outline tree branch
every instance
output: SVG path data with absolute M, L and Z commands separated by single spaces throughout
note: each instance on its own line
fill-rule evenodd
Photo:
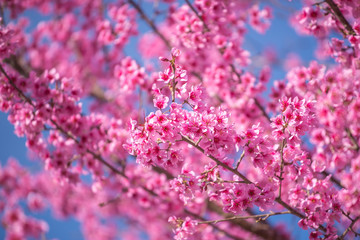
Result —
M 207 157 L 208 157 L 224 168 L 243 179 L 245 183 L 252 184 L 254 184 L 258 189 L 263 190 L 261 188 L 253 183 L 242 174 L 236 170 L 230 167 L 219 160 L 215 157 L 211 155 L 207 155 Z M 275 201 L 287 209 L 294 215 L 300 218 L 306 218 L 306 216 L 301 213 L 283 201 L 283 200 L 279 197 L 275 199 Z M 201 146 L 196 146 L 195 142 L 193 141 L 189 138 L 185 136 L 181 135 L 182 136 L 182 140 L 188 143 L 197 149 L 201 152 L 205 154 L 205 150 L 200 147 Z M 319 229 L 326 233 L 326 228 L 320 224 Z
M 349 128 L 345 128 L 345 130 L 352 143 L 353 143 L 355 147 L 354 147 L 356 151 L 357 152 L 358 152 L 360 148 L 359 145 L 358 141 L 357 141 L 352 133 Z
M 18 88 L 14 82 L 6 72 L 0 63 L 0 70 L 5 76 L 8 80 L 9 84 L 16 90 L 23 100 L 30 104 L 31 106 L 35 108 L 35 105 L 30 97 L 26 96 L 24 92 L 20 89 Z M 98 154 L 89 149 L 86 149 L 87 152 L 91 154 L 94 158 L 98 160 L 114 172 L 126 178 L 127 178 L 127 176 L 109 163 Z M 55 125 L 57 130 L 58 130 L 62 133 L 69 138 L 73 140 L 78 144 L 80 144 L 79 140 L 71 133 L 66 131 L 60 126 L 52 119 L 51 118 L 50 122 Z
M 354 225 L 360 218 L 360 216 L 359 216 L 353 220 L 349 226 L 343 233 L 339 238 L 340 240 L 344 239 L 348 232 L 351 231 L 351 230 Z
M 258 221 L 262 221 L 265 220 L 271 216 L 287 214 L 291 214 L 291 212 L 289 211 L 285 211 L 283 212 L 271 212 L 267 214 L 263 214 L 247 216 L 234 216 L 229 218 L 214 220 L 205 221 L 201 222 L 197 222 L 200 224 L 207 224 L 212 223 L 216 224 L 220 222 L 223 222 L 233 220 L 247 219 L 258 218 L 257 222 Z
M 280 147 L 281 166 L 280 168 L 279 185 L 279 189 L 278 198 L 281 199 L 282 183 L 283 179 L 284 167 L 284 150 L 286 143 L 286 139 L 283 139 L 283 140 Z
M 199 19 L 201 20 L 204 26 L 206 31 L 210 31 L 210 29 L 207 25 L 204 20 L 200 15 L 198 12 L 190 2 L 189 0 L 185 0 L 185 1 L 190 8 L 195 14 L 198 18 Z
M 267 114 L 265 109 L 260 103 L 256 97 L 252 98 L 254 99 L 255 104 L 262 113 L 265 118 L 266 118 L 269 123 L 271 123 L 271 120 L 269 115 Z
M 264 239 L 270 240 L 281 239 L 280 236 L 281 237 L 277 230 L 275 229 L 265 220 L 264 221 L 255 223 L 247 221 L 244 219 L 233 219 L 228 221 L 232 222 L 231 223 L 247 231 Z M 215 203 L 208 200 L 207 198 L 207 209 L 211 212 L 213 212 L 225 218 L 231 218 L 235 216 L 229 213 L 224 213 L 221 207 Z M 174 177 L 170 172 L 166 171 L 166 170 L 156 166 L 152 167 L 153 170 L 159 173 L 165 174 L 168 179 L 173 179 Z M 247 209 L 248 214 L 253 214 L 251 210 Z M 215 165 L 214 167 L 218 166 L 219 165 Z
M 212 227 L 220 232 L 224 233 L 226 236 L 235 240 L 244 240 L 244 239 L 229 233 L 226 231 L 220 228 L 214 224 L 213 223 L 209 223 Z M 185 212 L 193 217 L 194 217 L 203 221 L 206 221 L 206 219 L 190 211 L 185 209 Z
M 129 4 L 133 6 L 140 15 L 141 17 L 150 27 L 162 40 L 164 42 L 168 49 L 171 49 L 171 45 L 169 41 L 166 38 L 158 29 L 154 22 L 148 17 L 138 3 L 137 3 L 133 0 L 127 0 Z
M 332 10 L 332 11 L 335 16 L 342 24 L 345 28 L 347 32 L 347 35 L 356 35 L 356 34 L 352 27 L 343 15 L 336 3 L 332 0 L 325 0 L 325 1 Z
M 344 187 L 338 179 L 337 179 L 332 175 L 331 174 L 330 181 L 332 182 L 338 186 L 338 187 L 343 188 L 344 188 Z M 330 174 L 329 172 L 325 171 L 323 171 L 322 174 L 326 176 L 329 176 Z
M 8 80 L 9 84 L 16 90 L 21 98 L 27 102 L 32 106 L 35 107 L 35 106 L 30 98 L 23 93 L 22 90 L 17 87 L 14 82 L 6 72 L 0 63 L 0 70 Z

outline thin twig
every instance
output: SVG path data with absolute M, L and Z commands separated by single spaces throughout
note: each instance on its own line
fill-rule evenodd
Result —
M 162 40 L 164 42 L 168 49 L 171 49 L 171 45 L 169 41 L 166 38 L 158 29 L 154 22 L 147 16 L 138 3 L 137 3 L 133 0 L 127 0 L 129 4 L 133 6 L 140 15 L 141 17 L 150 27 Z
M 4 8 L 1 4 L 0 7 L 0 18 L 1 16 L 0 24 L 4 26 L 6 25 L 5 20 Z
M 204 26 L 206 31 L 210 31 L 210 29 L 207 25 L 204 20 L 200 15 L 198 12 L 190 2 L 189 0 L 185 0 L 185 1 L 190 8 L 195 14 L 198 18 L 199 19 L 201 20 Z
M 174 58 L 171 62 L 171 66 L 173 71 L 174 76 L 172 80 L 169 84 L 169 85 L 172 84 L 171 88 L 170 86 L 171 92 L 172 101 L 174 104 L 175 100 L 176 86 L 176 68 L 174 60 L 175 62 Z
M 29 77 L 29 73 L 30 71 L 29 66 L 22 66 L 25 64 L 21 62 L 20 56 L 14 55 L 12 55 L 8 58 L 4 59 L 4 62 L 8 64 L 9 65 L 20 74 L 25 77 L 27 78 Z
M 256 97 L 252 98 L 254 99 L 255 104 L 259 109 L 262 113 L 265 118 L 266 118 L 269 123 L 271 123 L 271 121 L 270 117 L 266 112 L 264 108 L 260 103 Z
M 35 106 L 30 98 L 23 93 L 22 90 L 17 87 L 14 82 L 6 72 L 0 63 L 0 70 L 5 76 L 8 80 L 9 84 L 17 91 L 21 98 L 22 98 L 32 106 L 35 107 Z
M 243 159 L 245 155 L 245 150 L 244 150 L 241 155 L 236 165 L 236 169 L 235 167 L 236 170 L 239 168 L 240 164 Z
M 279 189 L 278 198 L 281 199 L 282 187 L 283 178 L 284 170 L 284 150 L 286 143 L 286 139 L 283 139 L 283 140 L 280 147 L 281 166 L 280 167 L 279 185 Z
M 104 207 L 112 203 L 113 203 L 117 202 L 120 198 L 120 195 L 116 196 L 116 197 L 105 202 L 102 202 L 98 204 L 100 207 Z
M 281 233 L 280 233 L 271 225 L 266 220 L 259 222 L 252 222 L 245 219 L 233 219 L 235 220 L 230 220 L 230 223 L 239 226 L 246 231 L 250 232 L 266 240 L 279 240 L 283 239 Z M 212 212 L 214 212 L 225 218 L 229 218 L 235 216 L 231 214 L 223 212 L 223 208 L 213 202 L 208 201 L 207 199 L 207 209 L 208 209 Z M 245 210 L 250 214 L 248 215 L 255 215 L 249 208 Z
M 203 137 L 202 135 L 195 144 L 196 144 L 197 147 L 201 141 Z
M 359 216 L 353 220 L 349 226 L 343 233 L 339 238 L 340 240 L 344 239 L 347 234 L 352 228 L 356 222 L 360 219 L 360 216 Z
M 86 153 L 87 152 L 93 156 L 96 159 L 105 165 L 110 169 L 117 174 L 118 174 L 127 179 L 129 178 L 123 172 L 119 170 L 108 162 L 100 155 L 89 149 L 86 149 Z M 69 138 L 70 138 L 76 142 L 78 144 L 80 144 L 80 141 L 71 133 L 66 131 L 59 125 L 54 120 L 50 120 L 56 127 L 59 131 Z
M 247 183 L 253 183 L 249 180 L 243 175 L 236 170 L 227 165 L 219 160 L 213 156 L 211 155 L 207 155 L 207 157 L 208 157 L 217 163 L 217 164 L 230 171 L 241 178 L 242 179 Z M 181 136 L 183 141 L 187 142 L 188 143 L 199 150 L 200 151 L 205 154 L 205 150 L 199 146 L 197 146 L 195 142 L 186 136 L 182 135 Z
M 360 236 L 360 233 L 355 231 L 352 227 L 351 230 L 355 235 L 356 236 Z
M 209 223 L 212 227 L 220 232 L 224 233 L 226 236 L 235 240 L 245 240 L 242 238 L 229 233 L 226 231 L 220 228 L 213 223 Z M 203 221 L 206 221 L 206 219 L 190 211 L 185 209 L 185 212 L 190 215 Z
M 358 141 L 357 141 L 352 133 L 349 128 L 345 128 L 345 130 L 352 143 L 354 144 L 354 149 L 358 152 L 360 148 L 359 145 Z
M 259 218 L 258 220 L 260 221 L 265 220 L 271 216 L 287 214 L 291 214 L 291 212 L 289 211 L 286 211 L 282 212 L 271 212 L 267 214 L 263 214 L 247 216 L 236 216 L 228 218 L 216 220 L 213 220 L 198 222 L 200 224 L 206 224 L 211 223 L 218 224 L 216 223 L 227 221 L 241 219 L 246 219 Z

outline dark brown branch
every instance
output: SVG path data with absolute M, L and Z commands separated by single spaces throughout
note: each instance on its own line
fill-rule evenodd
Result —
M 204 26 L 206 31 L 210 31 L 210 29 L 207 25 L 204 20 L 200 15 L 198 12 L 190 2 L 189 0 L 185 0 L 185 1 L 190 8 L 195 14 L 198 18 L 199 19 L 201 20 Z
M 99 203 L 98 206 L 100 207 L 104 207 L 110 204 L 115 203 L 120 200 L 120 195 L 119 195 L 114 198 L 104 202 Z
M 273 240 L 282 239 L 281 234 L 269 224 L 265 221 L 254 223 L 249 221 L 245 219 L 234 219 L 230 220 L 231 223 L 239 226 L 246 231 L 250 232 L 264 239 L 269 240 Z M 208 203 L 207 208 L 211 211 L 216 213 L 225 218 L 230 218 L 235 216 L 229 213 L 224 213 L 221 207 L 216 204 L 212 202 L 208 201 Z M 253 214 L 250 210 L 249 212 L 248 210 L 249 214 Z
M 281 199 L 282 190 L 282 186 L 284 170 L 284 150 L 286 143 L 286 139 L 283 139 L 282 143 L 281 144 L 280 148 L 279 152 L 280 150 L 281 164 L 280 170 L 279 183 L 279 189 L 278 198 Z
M 269 123 L 271 123 L 271 121 L 270 117 L 266 112 L 264 108 L 257 99 L 256 97 L 252 98 L 254 99 L 255 104 L 262 113 L 265 118 L 266 118 Z
M 107 98 L 107 96 L 105 94 L 104 90 L 102 89 L 101 88 L 98 84 L 94 84 L 92 89 L 90 93 L 90 97 L 91 96 L 103 103 L 112 102 L 112 100 Z
M 102 163 L 110 169 L 117 174 L 118 174 L 125 178 L 129 178 L 125 175 L 125 173 L 119 170 L 115 167 L 113 166 L 103 158 L 102 157 L 102 156 L 89 149 L 86 149 L 86 153 L 87 152 L 93 156 L 96 159 Z M 74 136 L 70 133 L 66 131 L 53 120 L 49 120 L 56 126 L 57 129 L 67 137 L 72 139 L 73 140 L 78 144 L 80 144 L 80 141 Z
M 343 239 L 344 239 L 348 232 L 351 231 L 351 230 L 354 225 L 360 218 L 360 216 L 359 216 L 353 220 L 349 226 L 338 239 L 342 240 Z
M 354 149 L 358 152 L 360 148 L 359 145 L 358 141 L 357 141 L 352 133 L 349 128 L 345 128 L 345 130 L 352 143 L 354 144 Z
M 4 59 L 4 62 L 8 64 L 20 74 L 25 77 L 28 78 L 29 76 L 29 71 L 28 67 L 25 67 L 26 64 L 22 63 L 19 56 L 13 55 L 6 59 Z
M 344 187 L 338 179 L 337 179 L 332 175 L 331 174 L 330 181 L 332 182 L 338 186 L 338 187 L 343 188 L 344 188 Z M 329 172 L 325 171 L 323 171 L 322 174 L 326 176 L 329 176 L 330 174 Z
M 145 13 L 138 3 L 137 3 L 133 0 L 127 0 L 129 4 L 133 6 L 140 15 L 141 17 L 150 27 L 162 40 L 166 45 L 168 49 L 171 49 L 171 45 L 164 35 L 160 32 L 155 24 Z
M 30 98 L 23 93 L 22 90 L 21 90 L 16 86 L 14 82 L 6 72 L 0 63 L 0 70 L 8 80 L 9 84 L 17 91 L 20 97 L 34 107 L 35 106 Z
M 326 0 L 324 1 L 328 4 L 336 18 L 339 20 L 346 30 L 347 31 L 347 35 L 356 35 L 356 34 L 349 22 L 346 19 L 343 15 L 336 3 L 332 0 Z
M 176 178 L 171 174 L 171 173 L 162 168 L 157 166 L 153 166 L 152 169 L 154 171 L 161 174 L 164 174 L 168 180 Z

